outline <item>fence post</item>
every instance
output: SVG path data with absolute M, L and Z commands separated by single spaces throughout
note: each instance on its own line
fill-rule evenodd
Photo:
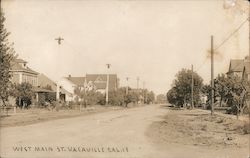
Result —
M 14 106 L 14 114 L 16 114 L 16 106 Z

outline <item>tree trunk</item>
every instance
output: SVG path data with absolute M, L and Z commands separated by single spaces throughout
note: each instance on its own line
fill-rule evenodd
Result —
M 6 105 L 5 101 L 3 97 L 1 97 L 2 101 L 3 101 L 3 105 L 6 106 Z
M 88 107 L 87 106 L 87 102 L 85 100 L 84 102 L 84 108 Z
M 18 97 L 19 103 L 18 103 L 20 107 L 21 105 L 21 97 Z
M 26 104 L 27 103 L 23 102 L 22 109 L 24 109 L 24 108 Z
M 220 99 L 220 107 L 222 107 L 223 96 L 221 96 Z

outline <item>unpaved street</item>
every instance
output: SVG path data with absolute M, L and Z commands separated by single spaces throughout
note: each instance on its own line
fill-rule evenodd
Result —
M 169 144 L 167 148 L 163 146 L 158 145 L 145 133 L 153 122 L 161 120 L 163 116 L 168 113 L 168 109 L 160 107 L 159 105 L 150 105 L 141 107 L 107 112 L 80 117 L 56 120 L 52 121 L 39 123 L 31 125 L 15 127 L 7 127 L 1 129 L 1 157 L 8 158 L 46 157 L 67 158 L 71 157 L 88 158 L 164 158 L 211 158 L 233 158 L 236 156 L 239 158 L 247 156 L 247 150 L 235 149 L 225 149 L 217 150 L 207 149 L 200 147 L 180 145 L 173 145 Z M 236 154 L 240 152 L 241 154 Z

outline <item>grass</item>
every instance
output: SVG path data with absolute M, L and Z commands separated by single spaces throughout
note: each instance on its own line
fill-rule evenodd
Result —
M 39 109 L 36 108 L 23 110 L 18 109 L 16 114 L 15 115 L 11 115 L 5 116 L 7 115 L 1 115 L 0 127 L 20 126 L 25 125 L 37 123 L 52 120 L 66 118 L 74 117 L 83 116 L 91 114 L 109 111 L 122 109 L 124 107 L 109 106 L 109 107 L 97 105 L 96 105 L 89 108 L 83 108 L 81 113 L 79 109 L 65 109 L 57 111 L 55 110 Z
M 242 129 L 243 133 L 246 134 L 250 134 L 250 124 L 246 122 L 243 126 Z
M 246 139 L 250 133 L 250 128 L 249 123 L 231 118 L 231 117 L 222 116 L 216 114 L 212 116 L 208 113 L 197 110 L 182 110 L 178 111 L 174 110 L 170 110 L 168 114 L 164 118 L 164 120 L 157 122 L 153 123 L 151 127 L 151 132 L 150 136 L 160 142 L 166 143 L 170 143 L 185 144 L 189 145 L 213 147 L 213 146 L 220 147 L 238 146 L 243 147 L 248 144 L 248 139 Z

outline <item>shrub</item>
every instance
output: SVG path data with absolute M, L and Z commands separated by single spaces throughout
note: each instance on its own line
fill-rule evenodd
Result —
M 46 98 L 45 95 L 39 95 L 38 105 L 41 107 L 44 107 L 46 102 Z
M 250 124 L 249 123 L 245 123 L 243 126 L 243 133 L 246 134 L 250 134 Z

